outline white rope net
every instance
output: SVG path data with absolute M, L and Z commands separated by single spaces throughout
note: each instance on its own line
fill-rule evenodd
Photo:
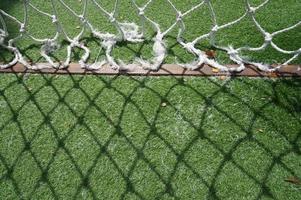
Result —
M 107 10 L 103 5 L 104 0 L 79 0 L 82 4 L 82 11 L 79 12 L 72 8 L 63 0 L 52 0 L 46 1 L 52 5 L 52 12 L 48 12 L 38 7 L 30 0 L 23 0 L 24 13 L 24 17 L 22 21 L 5 11 L 0 9 L 0 43 L 1 47 L 12 53 L 14 57 L 11 61 L 0 65 L 1 70 L 12 66 L 19 62 L 28 68 L 33 69 L 38 69 L 46 66 L 41 66 L 33 64 L 26 60 L 18 47 L 17 42 L 25 38 L 28 38 L 40 44 L 41 48 L 40 54 L 49 64 L 52 68 L 67 68 L 71 62 L 73 49 L 79 49 L 84 52 L 78 62 L 82 68 L 93 70 L 100 69 L 106 64 L 117 70 L 130 70 L 132 65 L 114 57 L 113 51 L 117 43 L 123 42 L 128 43 L 143 43 L 147 38 L 144 28 L 145 24 L 151 25 L 152 29 L 156 33 L 152 39 L 153 43 L 153 57 L 148 60 L 138 57 L 132 62 L 146 69 L 154 70 L 158 70 L 165 60 L 167 55 L 166 37 L 171 31 L 176 31 L 177 35 L 176 39 L 179 45 L 196 58 L 192 63 L 177 63 L 185 68 L 192 69 L 196 69 L 205 64 L 222 71 L 227 71 L 238 72 L 244 70 L 247 64 L 252 65 L 263 71 L 277 71 L 282 67 L 298 59 L 301 53 L 301 48 L 294 50 L 286 50 L 277 45 L 273 40 L 278 35 L 300 27 L 301 25 L 301 20 L 290 26 L 274 32 L 269 32 L 262 27 L 260 23 L 256 18 L 257 11 L 263 8 L 273 0 L 266 0 L 256 6 L 252 5 L 250 0 L 244 0 L 245 10 L 243 14 L 235 20 L 222 24 L 218 24 L 216 13 L 212 4 L 213 0 L 200 0 L 197 4 L 193 5 L 187 10 L 183 10 L 175 5 L 172 0 L 161 0 L 170 5 L 176 17 L 171 25 L 167 28 L 162 28 L 160 23 L 148 16 L 146 11 L 155 0 L 150 0 L 143 2 L 136 0 L 128 0 L 135 10 L 140 19 L 139 23 L 118 19 L 118 14 L 121 0 L 114 0 L 114 6 L 113 10 Z M 235 25 L 243 20 L 249 17 L 264 39 L 263 44 L 257 47 L 242 46 L 234 48 L 232 45 L 219 45 L 216 41 L 216 34 L 223 30 Z M 206 9 L 210 10 L 210 16 L 206 19 L 199 20 L 207 20 L 211 19 L 211 30 L 204 34 L 198 36 L 192 40 L 187 41 L 183 36 L 188 31 L 185 25 L 184 19 L 188 16 L 200 9 Z M 37 14 L 49 18 L 55 29 L 55 34 L 49 38 L 37 38 L 28 31 L 29 21 L 29 11 L 33 11 Z M 261 51 L 271 47 L 282 54 L 289 54 L 289 59 L 282 63 L 272 67 L 268 64 L 253 61 L 243 56 L 243 52 L 249 51 L 252 52 Z M 204 40 L 209 40 L 211 46 L 219 50 L 226 52 L 228 56 L 239 67 L 226 67 L 207 55 L 205 51 L 196 46 Z M 69 13 L 81 23 L 80 32 L 74 37 L 70 37 L 59 17 L 58 4 L 63 7 L 65 11 Z M 91 51 L 88 46 L 81 42 L 86 32 L 90 32 L 94 38 L 98 40 L 100 48 L 105 52 L 105 56 L 103 60 L 98 60 L 93 63 L 88 63 Z M 114 33 L 103 31 L 103 27 L 96 26 L 88 19 L 89 6 L 94 6 L 118 31 Z M 67 49 L 66 59 L 60 63 L 55 62 L 51 54 L 60 48 L 59 37 L 63 37 L 68 42 Z M 17 37 L 9 38 L 9 34 L 6 23 L 7 20 L 11 20 L 18 24 L 19 30 Z

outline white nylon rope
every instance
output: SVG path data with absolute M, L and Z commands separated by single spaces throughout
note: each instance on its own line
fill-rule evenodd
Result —
M 79 48 L 85 52 L 78 62 L 82 68 L 91 69 L 99 69 L 106 64 L 117 70 L 130 70 L 129 64 L 125 64 L 122 60 L 115 60 L 112 53 L 118 42 L 143 43 L 145 40 L 144 36 L 145 32 L 144 28 L 146 23 L 150 23 L 156 34 L 153 39 L 153 58 L 149 60 L 144 60 L 141 58 L 136 58 L 134 62 L 146 69 L 154 70 L 158 70 L 163 63 L 167 55 L 167 46 L 165 42 L 165 38 L 172 30 L 177 29 L 178 33 L 177 38 L 178 43 L 188 52 L 192 54 L 197 58 L 193 63 L 178 64 L 185 68 L 192 69 L 198 69 L 201 65 L 206 64 L 221 71 L 229 71 L 238 72 L 245 69 L 245 64 L 250 64 L 255 66 L 262 71 L 273 72 L 290 63 L 299 57 L 301 53 L 301 48 L 293 51 L 283 49 L 273 42 L 273 37 L 301 26 L 301 20 L 296 24 L 272 33 L 267 32 L 256 19 L 256 13 L 259 9 L 263 9 L 271 0 L 266 0 L 258 6 L 254 7 L 250 4 L 250 0 L 245 0 L 245 13 L 238 18 L 225 24 L 219 25 L 217 19 L 211 0 L 201 0 L 194 6 L 184 12 L 180 11 L 170 0 L 161 0 L 167 2 L 172 8 L 176 15 L 175 22 L 165 30 L 162 30 L 159 23 L 153 20 L 144 13 L 150 6 L 154 0 L 148 0 L 144 5 L 140 6 L 136 3 L 136 0 L 129 0 L 137 11 L 140 18 L 140 26 L 132 22 L 122 22 L 117 19 L 118 9 L 120 6 L 120 0 L 115 0 L 113 11 L 111 12 L 107 10 L 96 0 L 83 0 L 83 8 L 80 14 L 77 13 L 62 0 L 51 0 L 52 9 L 52 13 L 48 13 L 36 7 L 28 0 L 23 0 L 24 18 L 22 21 L 0 9 L 0 46 L 13 54 L 14 58 L 8 63 L 0 64 L 1 69 L 7 68 L 14 65 L 18 62 L 31 69 L 39 69 L 46 66 L 37 66 L 28 62 L 23 56 L 16 45 L 17 41 L 27 37 L 40 44 L 41 48 L 40 53 L 53 68 L 64 68 L 68 67 L 71 61 L 73 48 Z M 264 43 L 258 47 L 248 47 L 246 46 L 235 48 L 231 46 L 221 46 L 217 44 L 215 36 L 218 31 L 235 25 L 247 17 L 250 17 L 252 21 L 258 30 L 265 38 Z M 187 31 L 183 19 L 194 11 L 204 8 L 206 5 L 209 9 L 212 23 L 212 28 L 210 32 L 200 35 L 191 41 L 184 42 L 183 34 Z M 56 29 L 56 31 L 52 38 L 37 38 L 28 33 L 28 15 L 29 9 L 32 9 L 41 15 L 48 17 L 52 22 Z M 276 67 L 270 67 L 269 65 L 250 61 L 243 58 L 241 51 L 261 51 L 270 46 L 280 53 L 291 55 L 289 59 Z M 205 52 L 195 46 L 206 39 L 209 39 L 211 45 L 218 49 L 226 52 L 231 60 L 236 63 L 238 67 L 229 68 L 208 57 Z M 73 38 L 69 37 L 58 17 L 58 12 L 56 6 L 57 3 L 61 4 L 67 11 L 81 22 L 81 31 Z M 116 34 L 104 32 L 99 28 L 95 28 L 87 18 L 88 4 L 94 6 L 115 26 L 118 33 Z M 81 42 L 84 33 L 88 31 L 91 32 L 95 38 L 99 40 L 100 48 L 104 50 L 105 54 L 105 59 L 91 64 L 87 63 L 90 55 L 90 49 Z M 51 58 L 50 54 L 59 49 L 58 38 L 61 36 L 69 43 L 67 47 L 67 58 L 61 63 L 55 63 Z M 17 37 L 8 40 L 9 35 L 5 20 L 10 19 L 20 26 L 19 33 Z

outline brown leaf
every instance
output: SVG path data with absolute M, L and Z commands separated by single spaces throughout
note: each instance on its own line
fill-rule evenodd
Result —
M 212 50 L 208 50 L 204 52 L 207 54 L 206 55 L 210 58 L 215 58 L 216 56 L 216 51 Z
M 285 179 L 285 181 L 296 185 L 301 185 L 301 180 L 297 177 L 287 177 L 289 178 Z
M 219 69 L 213 68 L 212 71 L 214 73 L 219 73 Z
M 227 77 L 225 76 L 220 76 L 219 79 L 222 80 L 226 80 Z
M 272 72 L 267 75 L 271 78 L 277 78 L 278 76 L 279 75 L 275 72 Z

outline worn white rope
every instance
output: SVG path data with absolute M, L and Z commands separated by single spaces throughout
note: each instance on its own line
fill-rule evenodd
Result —
M 265 30 L 256 19 L 256 12 L 261 9 L 271 1 L 266 0 L 256 7 L 252 7 L 249 0 L 245 0 L 245 12 L 239 18 L 225 24 L 219 25 L 217 19 L 215 12 L 210 0 L 202 0 L 197 4 L 185 11 L 181 11 L 173 4 L 171 0 L 161 0 L 167 2 L 172 8 L 176 14 L 175 22 L 165 30 L 162 30 L 159 23 L 148 17 L 145 12 L 154 0 L 148 0 L 144 5 L 139 6 L 135 0 L 130 0 L 137 12 L 141 20 L 140 25 L 132 22 L 122 22 L 117 19 L 118 11 L 120 4 L 120 0 L 115 0 L 113 11 L 109 12 L 97 0 L 83 0 L 83 8 L 80 14 L 77 13 L 62 0 L 51 0 L 52 9 L 52 13 L 48 13 L 38 8 L 28 0 L 23 0 L 24 14 L 24 19 L 22 21 L 0 9 L 0 46 L 13 54 L 14 58 L 8 63 L 0 64 L 1 69 L 10 67 L 19 62 L 31 69 L 38 69 L 46 66 L 39 66 L 29 63 L 23 56 L 16 45 L 17 41 L 27 37 L 40 44 L 41 44 L 41 54 L 51 66 L 55 68 L 65 68 L 69 66 L 72 56 L 72 49 L 79 48 L 85 52 L 79 61 L 80 67 L 88 69 L 99 69 L 106 64 L 110 65 L 113 69 L 124 70 L 129 70 L 131 65 L 127 64 L 120 60 L 117 60 L 113 57 L 112 52 L 118 42 L 141 43 L 145 41 L 145 37 L 144 24 L 150 23 L 156 33 L 153 39 L 153 58 L 149 60 L 144 60 L 141 58 L 136 58 L 135 63 L 141 65 L 144 69 L 158 70 L 163 63 L 167 55 L 167 47 L 165 41 L 166 36 L 175 29 L 178 31 L 177 40 L 181 46 L 196 57 L 195 61 L 191 63 L 179 64 L 187 69 L 196 69 L 205 64 L 222 71 L 241 71 L 245 69 L 245 64 L 251 64 L 263 71 L 273 72 L 290 63 L 299 57 L 301 53 L 301 48 L 291 51 L 283 49 L 273 42 L 273 37 L 301 26 L 301 20 L 297 23 L 289 27 L 270 33 Z M 265 38 L 264 43 L 258 47 L 248 47 L 246 46 L 235 48 L 231 46 L 221 46 L 217 44 L 215 36 L 218 31 L 235 25 L 247 17 L 250 17 L 258 30 Z M 210 32 L 199 36 L 193 40 L 188 42 L 184 42 L 183 34 L 187 31 L 183 19 L 195 11 L 204 8 L 206 5 L 209 9 L 212 23 L 212 28 Z M 56 31 L 52 38 L 37 38 L 28 33 L 28 15 L 29 9 L 32 9 L 41 15 L 48 17 L 52 22 L 55 27 Z M 259 63 L 248 60 L 242 56 L 242 51 L 261 51 L 270 46 L 280 53 L 291 55 L 291 58 L 276 67 L 272 67 L 266 64 Z M 212 46 L 227 53 L 232 61 L 239 65 L 235 68 L 229 68 L 208 57 L 205 52 L 195 46 L 206 39 L 209 39 Z M 68 35 L 59 19 L 58 12 L 56 6 L 59 3 L 76 18 L 81 22 L 81 32 L 73 38 Z M 90 49 L 84 44 L 80 42 L 83 36 L 86 31 L 90 31 L 100 42 L 100 46 L 105 52 L 105 59 L 91 64 L 87 63 L 90 53 Z M 101 27 L 94 27 L 87 17 L 88 8 L 88 4 L 94 5 L 116 28 L 117 34 L 110 33 L 101 31 Z M 61 63 L 55 63 L 49 55 L 60 47 L 58 40 L 60 36 L 64 37 L 68 43 L 67 50 L 67 58 Z M 6 24 L 6 19 L 10 19 L 20 26 L 19 33 L 17 37 L 10 39 Z

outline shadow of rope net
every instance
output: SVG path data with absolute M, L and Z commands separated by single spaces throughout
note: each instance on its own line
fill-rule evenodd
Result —
M 298 199 L 300 195 L 300 186 L 285 182 L 290 177 L 300 177 L 301 161 L 300 155 L 301 137 L 300 113 L 301 109 L 300 83 L 299 79 L 230 79 L 221 81 L 215 78 L 204 78 L 164 77 L 158 78 L 113 76 L 115 77 L 87 76 L 72 76 L 22 75 L 0 75 L 0 197 L 4 199 L 163 199 L 239 199 L 243 196 L 247 199 Z

